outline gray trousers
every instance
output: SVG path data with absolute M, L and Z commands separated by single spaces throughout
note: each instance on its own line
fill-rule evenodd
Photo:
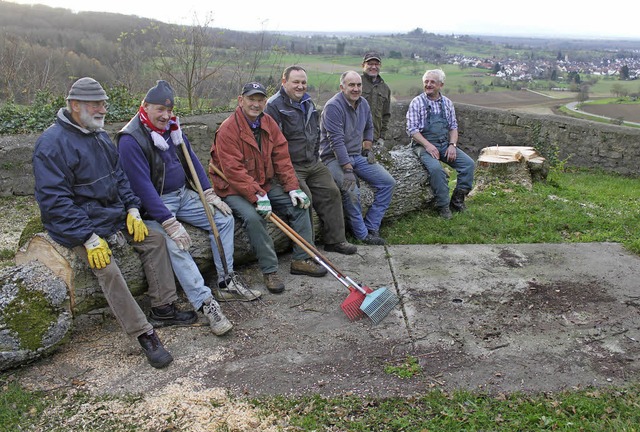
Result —
M 151 306 L 155 307 L 175 302 L 177 298 L 175 281 L 164 237 L 160 233 L 149 230 L 149 235 L 141 242 L 133 242 L 128 233 L 122 233 L 135 251 L 139 254 L 148 284 L 148 292 L 151 302 Z M 131 293 L 113 255 L 111 261 L 104 269 L 91 269 L 95 275 L 107 301 L 118 322 L 127 334 L 132 337 L 137 337 L 153 328 Z M 73 249 L 76 254 L 88 264 L 87 252 L 84 246 L 78 246 Z

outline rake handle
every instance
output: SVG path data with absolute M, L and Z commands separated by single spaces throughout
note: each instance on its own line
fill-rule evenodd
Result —
M 229 274 L 227 262 L 223 246 L 221 242 L 220 236 L 214 220 L 213 215 L 204 195 L 202 187 L 191 157 L 185 143 L 183 141 L 180 146 L 184 155 L 191 174 L 192 178 L 208 219 L 217 246 L 225 274 L 225 279 Z

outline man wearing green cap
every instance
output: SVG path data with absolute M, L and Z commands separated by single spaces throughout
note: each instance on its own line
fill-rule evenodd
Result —
M 184 312 L 177 310 L 174 303 L 177 299 L 176 288 L 164 238 L 159 234 L 149 231 L 140 217 L 140 200 L 133 192 L 125 174 L 122 170 L 115 147 L 103 127 L 108 106 L 106 93 L 96 80 L 86 77 L 78 80 L 72 85 L 67 98 L 67 106 L 58 111 L 55 123 L 37 139 L 32 161 L 35 179 L 35 196 L 40 207 L 42 223 L 52 239 L 71 249 L 89 264 L 117 320 L 129 336 L 137 338 L 152 366 L 158 368 L 166 367 L 173 359 L 163 345 L 129 290 L 116 261 L 111 259 L 112 249 L 128 243 L 139 253 L 147 281 L 152 310 L 163 311 L 162 325 L 192 324 L 198 319 L 194 311 Z

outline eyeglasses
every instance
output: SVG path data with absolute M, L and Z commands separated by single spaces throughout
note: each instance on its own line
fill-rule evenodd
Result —
M 106 110 L 109 108 L 109 104 L 107 102 L 102 101 L 98 102 L 82 102 L 92 108 L 93 110 L 97 110 L 103 108 Z

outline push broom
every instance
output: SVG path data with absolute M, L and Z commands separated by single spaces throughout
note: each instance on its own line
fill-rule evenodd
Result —
M 347 276 L 343 275 L 336 267 L 313 246 L 288 225 L 272 212 L 268 219 L 289 237 L 295 243 L 346 287 L 351 291 L 341 305 L 341 309 L 351 321 L 361 318 L 365 315 L 369 317 L 374 324 L 380 323 L 399 302 L 399 298 L 384 287 L 378 289 L 374 291 L 367 287 L 362 287 Z M 208 167 L 224 180 L 228 181 L 223 172 L 210 162 Z
M 361 318 L 365 315 L 369 317 L 374 324 L 380 323 L 391 311 L 399 302 L 399 298 L 393 294 L 390 290 L 384 287 L 378 289 L 374 291 L 367 287 L 362 287 L 348 277 L 343 275 L 337 268 L 312 245 L 308 242 L 284 222 L 276 215 L 273 212 L 270 217 L 270 221 L 283 231 L 288 237 L 302 248 L 305 252 L 311 256 L 331 274 L 350 290 L 350 293 L 342 303 L 340 307 L 351 321 Z

